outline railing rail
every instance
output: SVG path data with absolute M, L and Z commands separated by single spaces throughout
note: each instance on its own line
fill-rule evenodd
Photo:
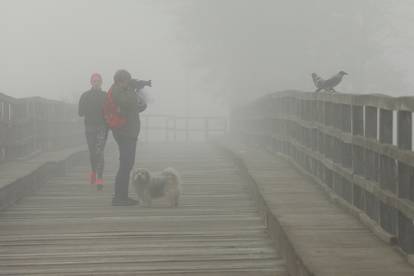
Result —
M 0 93 L 0 162 L 27 156 L 35 153 L 82 144 L 84 140 L 82 122 L 77 113 L 77 105 L 36 97 L 19 99 Z M 227 130 L 227 118 L 217 116 L 179 116 L 143 113 L 141 117 L 141 136 L 145 142 L 156 141 L 175 141 L 204 140 L 214 134 L 224 134 Z
M 400 248 L 409 254 L 414 254 L 414 162 L 412 120 L 414 108 L 414 97 L 403 97 L 397 98 L 380 95 L 362 95 L 311 93 L 296 91 L 286 91 L 265 96 L 248 105 L 234 110 L 231 116 L 231 129 L 250 140 L 265 146 L 270 150 L 284 155 L 304 170 L 326 189 L 337 195 L 345 205 L 361 214 L 365 214 L 372 222 L 394 237 Z
M 216 116 L 177 116 L 171 115 L 149 114 L 144 113 L 141 117 L 141 128 L 142 132 L 140 135 L 144 142 L 157 141 L 179 141 L 202 140 L 206 140 L 213 135 L 221 135 L 227 133 L 227 118 Z
M 80 144 L 83 137 L 81 133 L 81 124 L 77 114 L 77 110 L 75 105 L 53 100 L 49 100 L 38 97 L 17 99 L 0 93 L 0 162 L 14 159 L 30 155 L 38 152 L 59 149 Z

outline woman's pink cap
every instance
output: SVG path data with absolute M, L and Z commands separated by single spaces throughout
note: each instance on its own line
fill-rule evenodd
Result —
M 91 75 L 90 82 L 92 85 L 95 81 L 100 80 L 102 81 L 102 78 L 100 74 L 98 73 L 94 73 Z

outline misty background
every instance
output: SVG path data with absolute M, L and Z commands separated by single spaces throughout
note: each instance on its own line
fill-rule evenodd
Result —
M 77 103 L 80 94 L 89 89 L 89 77 L 94 72 L 102 73 L 104 80 L 103 89 L 109 89 L 115 71 L 121 68 L 129 70 L 134 77 L 153 80 L 153 88 L 146 89 L 151 101 L 148 113 L 156 114 L 225 115 L 228 107 L 271 92 L 287 89 L 315 90 L 309 74 L 316 72 L 324 77 L 329 77 L 342 69 L 350 74 L 337 89 L 342 93 L 381 93 L 395 96 L 412 94 L 414 86 L 413 74 L 414 16 L 414 1 L 410 0 L 295 0 L 131 0 L 113 1 L 107 0 L 0 0 L 0 61 L 0 92 L 16 97 L 39 96 Z

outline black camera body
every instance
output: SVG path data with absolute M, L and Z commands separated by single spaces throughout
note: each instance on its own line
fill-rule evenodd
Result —
M 145 81 L 146 80 L 131 79 L 129 82 L 129 87 L 135 91 L 138 91 L 144 88 L 145 86 L 152 87 L 152 82 L 151 80 Z

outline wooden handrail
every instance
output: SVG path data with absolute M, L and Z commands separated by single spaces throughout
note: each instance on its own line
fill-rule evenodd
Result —
M 27 156 L 39 151 L 51 150 L 78 145 L 83 142 L 81 130 L 81 122 L 78 117 L 76 105 L 66 103 L 54 100 L 50 100 L 39 97 L 23 98 L 19 99 L 0 93 L 0 162 Z
M 191 140 L 191 134 L 198 133 L 203 133 L 203 139 L 208 139 L 212 133 L 219 134 L 225 134 L 227 131 L 227 118 L 216 116 L 177 116 L 171 115 L 149 114 L 143 114 L 141 118 L 142 124 L 143 124 L 141 128 L 143 132 L 144 141 L 148 142 L 151 141 L 149 133 L 155 130 L 164 131 L 164 141 L 175 141 L 179 140 L 179 134 L 183 134 L 184 136 L 182 140 L 187 141 Z M 161 124 L 155 125 L 151 123 L 151 119 L 161 120 Z M 197 126 L 192 126 L 190 122 L 198 122 Z M 218 126 L 213 124 L 214 121 L 220 125 Z M 178 126 L 181 122 L 182 126 Z
M 401 248 L 409 254 L 414 254 L 414 162 L 412 120 L 414 108 L 414 97 L 391 97 L 383 95 L 365 95 L 312 93 L 291 90 L 267 95 L 233 111 L 231 117 L 232 129 L 240 135 L 264 146 L 269 150 L 283 155 L 300 167 L 331 193 L 340 198 L 342 203 L 351 209 L 367 216 L 376 226 L 396 238 Z

